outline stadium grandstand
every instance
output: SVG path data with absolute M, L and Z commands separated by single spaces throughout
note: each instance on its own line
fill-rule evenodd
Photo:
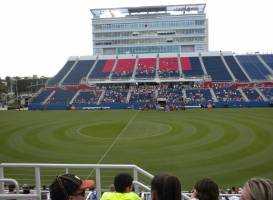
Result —
M 181 101 L 185 101 L 187 106 L 203 106 L 212 105 L 216 107 L 257 106 L 267 106 L 272 105 L 273 95 L 273 54 L 256 54 L 237 55 L 232 52 L 208 52 L 208 22 L 205 11 L 205 4 L 188 4 L 183 5 L 156 6 L 98 9 L 91 9 L 93 33 L 93 56 L 84 56 L 70 57 L 65 64 L 55 76 L 48 81 L 46 87 L 36 94 L 29 105 L 29 109 L 64 109 L 71 108 L 80 109 L 113 108 L 142 108 L 146 106 L 154 108 L 161 102 L 165 105 L 171 105 L 177 107 L 181 106 Z
M 33 96 L 28 105 L 28 110 L 67 110 L 116 109 L 153 109 L 172 110 L 188 108 L 263 107 L 273 106 L 273 54 L 254 53 L 241 55 L 228 51 L 209 51 L 208 36 L 208 22 L 205 11 L 206 4 L 186 4 L 176 5 L 91 9 L 93 37 L 93 56 L 70 56 L 63 67 Z M 100 199 L 101 193 L 107 191 L 115 172 L 125 171 L 133 174 L 135 190 L 145 200 L 151 200 L 149 185 L 153 175 L 136 165 L 106 164 L 101 162 L 134 119 L 137 114 L 123 116 L 130 121 L 113 123 L 103 114 L 109 111 L 89 112 L 63 112 L 59 113 L 94 114 L 93 116 L 75 116 L 67 121 L 60 114 L 53 117 L 54 123 L 44 120 L 49 112 L 27 112 L 27 114 L 41 114 L 42 121 L 34 120 L 35 126 L 30 123 L 24 126 L 20 124 L 20 128 L 14 127 L 15 133 L 7 134 L 3 137 L 8 144 L 12 143 L 8 136 L 21 135 L 24 140 L 16 142 L 12 150 L 16 153 L 14 159 L 23 155 L 25 159 L 38 151 L 38 158 L 28 159 L 33 163 L 0 163 L 0 195 L 0 199 L 50 199 L 46 185 L 50 185 L 51 178 L 56 176 L 56 170 L 60 173 L 74 171 L 87 178 L 91 176 L 96 180 L 96 199 Z M 145 127 L 146 120 L 149 121 L 151 116 L 142 117 L 130 131 L 135 129 L 128 138 L 124 137 L 126 146 L 120 145 L 114 152 L 127 161 L 126 153 L 132 155 L 125 147 L 135 152 L 141 149 L 145 153 L 139 152 L 135 159 L 140 158 L 147 162 L 142 156 L 148 152 L 140 145 L 130 146 L 139 142 L 147 141 L 147 149 L 162 149 L 158 163 L 162 164 L 162 156 L 173 154 L 173 162 L 181 167 L 191 169 L 195 179 L 204 172 L 204 165 L 212 171 L 225 168 L 226 163 L 231 161 L 236 166 L 237 178 L 242 180 L 241 171 L 248 171 L 250 175 L 255 168 L 237 168 L 245 162 L 255 164 L 258 157 L 263 158 L 272 151 L 272 137 L 268 133 L 272 130 L 270 125 L 271 121 L 265 117 L 257 116 L 256 123 L 245 123 L 250 119 L 242 117 L 244 121 L 229 122 L 225 119 L 217 121 L 218 116 L 225 115 L 216 113 L 212 120 L 205 115 L 200 115 L 198 120 L 194 116 L 173 116 L 168 124 L 163 123 L 165 119 L 153 121 Z M 24 175 L 26 169 L 34 173 L 31 177 L 33 186 L 31 194 L 19 194 L 20 190 L 19 185 L 15 179 L 5 179 L 16 172 L 20 176 Z M 98 157 L 98 164 L 56 164 L 34 163 L 35 159 L 53 163 L 65 161 L 82 163 Z M 221 192 L 221 199 L 239 199 L 241 190 L 233 194 L 229 188 L 227 192 Z M 3 182 L 13 182 L 17 194 L 1 194 L 5 189 Z M 271 175 L 270 163 L 263 160 L 256 163 L 261 165 L 265 175 Z M 183 199 L 190 200 L 191 190 L 182 192 Z M 223 172 L 226 176 L 235 176 L 226 170 L 216 173 L 219 178 Z M 86 191 L 86 199 L 91 199 L 94 191 Z M 138 113 L 154 113 L 158 116 L 166 112 L 148 112 L 132 111 Z M 168 146 L 167 139 L 172 132 L 172 146 Z M 268 126 L 264 127 L 257 118 L 263 118 Z M 156 169 L 160 166 L 153 160 L 149 160 Z M 113 110 L 113 118 L 117 118 L 119 110 Z M 111 162 L 119 163 L 125 161 L 112 158 Z M 158 136 L 162 137 L 162 144 L 154 139 Z M 96 129 L 97 133 L 92 136 L 90 129 Z M 209 158 L 209 154 L 217 154 L 215 159 Z M 142 135 L 140 129 L 143 125 L 146 129 Z M 8 133 L 8 125 L 4 124 L 4 130 Z M 159 152 L 154 151 L 151 156 L 158 156 Z M 104 142 L 107 149 L 102 155 Z M 29 142 L 37 141 L 33 148 Z M 195 165 L 203 169 L 196 172 Z M 22 153 L 13 150 L 21 147 Z M 191 142 L 197 138 L 201 138 L 197 143 Z M 242 141 L 248 138 L 246 147 Z M 254 139 L 260 139 L 256 147 Z M 242 162 L 235 162 L 242 160 L 243 156 L 248 158 Z M 212 167 L 214 162 L 218 164 L 216 169 Z M 257 151 L 253 160 L 250 155 Z M 9 149 L 3 145 L 5 154 Z M 197 162 L 202 157 L 202 166 Z M 180 131 L 187 136 L 181 138 Z M 75 160 L 71 160 L 73 156 L 80 156 Z M 178 161 L 184 162 L 185 166 L 181 166 Z M 258 130 L 265 131 L 258 136 Z M 61 119 L 64 124 L 60 124 L 57 118 Z M 215 147 L 223 147 L 220 152 Z M 206 128 L 210 132 L 205 136 Z M 12 123 L 17 118 L 12 116 Z M 183 157 L 181 152 L 190 157 Z M 216 111 L 233 109 L 217 109 Z M 139 131 L 141 135 L 133 135 Z M 177 149 L 172 152 L 173 145 Z M 191 157 L 192 153 L 199 157 Z M 228 134 L 224 133 L 227 126 Z M 250 126 L 256 126 L 253 131 Z M 30 145 L 25 148 L 20 145 Z M 216 126 L 209 127 L 210 123 Z M 106 135 L 101 138 L 101 133 Z M 171 112 L 174 114 L 183 112 Z

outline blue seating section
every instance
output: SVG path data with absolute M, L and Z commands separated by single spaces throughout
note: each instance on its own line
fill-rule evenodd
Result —
M 195 76 L 199 77 L 204 75 L 204 72 L 203 72 L 199 58 L 200 57 L 190 57 L 191 69 L 191 70 L 182 70 L 184 75 L 187 77 L 187 76 L 192 77 L 190 76 Z M 183 67 L 181 68 L 183 69 Z
M 209 89 L 188 89 L 187 88 L 186 93 L 187 100 L 189 104 L 193 103 L 200 104 L 205 104 L 210 101 L 213 101 L 212 96 Z
M 259 88 L 259 89 L 264 95 L 267 99 L 269 101 L 273 101 L 273 88 L 269 87 L 270 88 Z
M 233 81 L 233 80 L 227 69 L 224 64 L 220 56 L 204 56 L 206 57 L 202 57 L 204 64 L 208 74 L 211 76 L 213 82 L 214 81 L 218 81 L 216 82 L 223 81 Z
M 101 102 L 102 103 L 126 103 L 126 101 L 128 93 L 129 90 L 127 88 L 123 87 L 114 87 L 106 89 L 104 96 Z
M 156 87 L 151 87 L 149 88 L 140 86 L 135 88 L 134 88 L 131 94 L 129 103 L 151 103 L 155 102 L 155 95 L 154 90 L 155 92 Z
M 265 68 L 265 67 L 259 60 L 256 55 L 239 55 L 235 57 L 237 57 L 240 63 L 247 72 L 249 76 L 250 76 L 252 80 L 265 80 L 267 79 L 267 75 L 270 75 L 269 71 Z
M 250 101 L 256 101 L 260 102 L 264 100 L 262 98 L 255 89 L 251 88 L 245 88 L 243 89 L 242 89 L 245 94 L 249 100 Z
M 95 104 L 97 103 L 101 94 L 101 91 L 80 91 L 80 92 L 76 98 L 75 100 L 74 98 L 73 104 L 79 105 L 83 104 L 81 105 Z
M 81 80 L 88 75 L 88 73 L 92 67 L 94 63 L 94 60 L 80 60 L 72 70 L 68 76 L 65 79 L 62 84 L 63 85 L 79 85 Z
M 67 62 L 64 66 L 54 77 L 49 80 L 48 85 L 49 86 L 57 86 L 59 83 L 71 68 L 75 62 L 76 61 L 67 61 Z
M 68 105 L 71 100 L 74 96 L 76 92 L 77 91 L 71 90 L 58 90 L 58 92 L 57 90 L 53 96 L 51 96 L 51 98 L 45 103 L 48 104 L 57 104 Z
M 106 71 L 104 67 L 109 64 L 113 67 L 114 61 L 115 60 L 99 60 L 98 61 L 96 64 L 89 77 L 89 79 L 107 79 L 105 78 L 109 77 L 111 71 L 111 67 L 108 69 Z M 112 63 L 111 61 L 112 61 L 113 61 Z M 107 66 L 106 68 L 108 68 Z
M 239 90 L 235 89 L 237 88 L 229 87 L 226 87 L 222 88 L 215 88 L 213 89 L 217 99 L 220 102 L 225 102 L 240 101 L 244 101 L 244 99 L 242 95 Z
M 31 103 L 43 103 L 46 99 L 51 93 L 53 91 L 47 90 L 43 90 L 39 95 L 33 98 L 32 97 Z
M 224 56 L 224 58 L 227 64 L 235 77 L 237 81 L 242 82 L 246 82 L 250 81 L 248 79 L 240 67 L 235 60 L 233 56 Z
M 273 55 L 271 54 L 263 54 L 265 55 L 261 55 L 262 59 L 265 61 L 268 66 L 270 66 L 270 67 L 273 71 Z

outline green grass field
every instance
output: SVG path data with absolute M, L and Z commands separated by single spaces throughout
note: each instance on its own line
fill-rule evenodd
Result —
M 0 162 L 28 162 L 51 163 L 85 163 L 94 164 L 98 163 L 117 164 L 135 164 L 153 174 L 167 172 L 179 176 L 184 189 L 190 189 L 196 180 L 202 177 L 212 177 L 223 188 L 234 186 L 241 186 L 249 178 L 255 176 L 261 176 L 273 179 L 273 108 L 245 108 L 241 109 L 192 110 L 173 112 L 141 111 L 129 110 L 83 111 L 31 111 L 27 112 L 9 111 L 0 112 Z M 12 169 L 4 172 L 6 176 L 19 178 L 19 183 L 27 181 L 27 172 L 20 169 Z M 52 173 L 56 175 L 56 170 Z

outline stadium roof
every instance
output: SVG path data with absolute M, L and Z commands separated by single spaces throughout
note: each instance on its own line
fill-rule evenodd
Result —
M 130 16 L 138 15 L 157 14 L 163 14 L 178 15 L 199 14 L 204 14 L 204 12 L 206 4 L 183 4 L 181 5 L 171 5 L 153 6 L 133 7 L 114 8 L 110 8 L 90 9 L 90 10 L 94 18 L 114 18 Z

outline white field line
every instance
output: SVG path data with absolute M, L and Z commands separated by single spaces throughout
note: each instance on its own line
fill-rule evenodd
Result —
M 113 147 L 119 139 L 123 133 L 130 125 L 136 117 L 139 111 L 136 111 L 136 112 L 133 116 L 128 122 L 126 125 L 120 132 L 117 136 L 112 143 L 101 157 L 97 163 L 95 164 L 100 164 L 107 155 L 112 149 Z M 95 169 L 92 169 L 90 173 L 89 174 L 86 179 L 87 179 L 93 174 Z

